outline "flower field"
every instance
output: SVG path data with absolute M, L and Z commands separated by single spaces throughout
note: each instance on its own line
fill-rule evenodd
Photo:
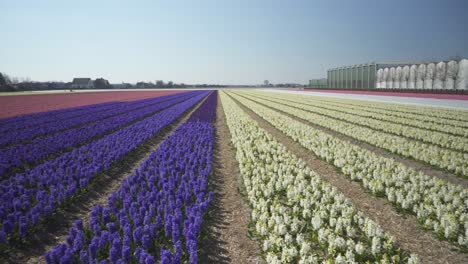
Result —
M 468 111 L 280 93 L 257 90 L 183 91 L 127 94 L 129 100 L 106 98 L 102 92 L 87 104 L 50 103 L 50 112 L 41 100 L 31 103 L 31 108 L 0 120 L 0 260 L 4 263 L 349 263 L 468 263 Z M 34 108 L 42 112 L 26 114 Z M 18 106 L 14 109 L 27 109 L 28 105 Z
M 45 112 L 50 111 L 49 114 L 61 113 L 63 111 L 69 110 L 74 111 L 74 108 L 86 107 L 92 104 L 100 104 L 108 102 L 127 101 L 131 101 L 173 94 L 183 92 L 181 91 L 151 91 L 134 93 L 136 92 L 100 92 L 84 93 L 62 94 L 33 95 L 11 96 L 0 96 L 0 103 L 5 109 L 0 114 L 0 118 L 7 120 L 13 119 L 18 120 L 17 115 L 28 115 L 40 112 Z

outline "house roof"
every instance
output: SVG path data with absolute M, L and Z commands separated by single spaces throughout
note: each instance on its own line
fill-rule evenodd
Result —
M 74 78 L 73 80 L 73 84 L 86 85 L 88 85 L 91 80 L 91 78 Z

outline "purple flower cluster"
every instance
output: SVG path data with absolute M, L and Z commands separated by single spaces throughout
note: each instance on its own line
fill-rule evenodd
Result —
M 108 109 L 113 107 L 117 107 L 123 102 L 105 102 L 107 103 L 102 103 L 69 108 L 44 112 L 12 117 L 3 119 L 0 120 L 0 133 L 3 133 L 7 131 L 15 131 L 26 128 L 46 124 L 51 122 L 55 122 L 75 117 L 86 114 L 90 112 L 94 112 Z
M 22 166 L 23 163 L 32 164 L 37 163 L 47 156 L 85 142 L 93 138 L 111 131 L 152 113 L 156 112 L 194 96 L 196 92 L 182 94 L 177 96 L 171 95 L 169 99 L 161 97 L 151 101 L 149 106 L 140 102 L 139 109 L 128 112 L 128 108 L 124 107 L 127 112 L 122 114 L 118 115 L 96 122 L 80 127 L 72 129 L 46 137 L 37 139 L 30 143 L 14 146 L 6 149 L 0 150 L 0 180 L 2 175 L 6 173 L 13 168 Z M 117 112 L 121 112 L 119 109 Z
M 82 119 L 81 118 L 82 116 L 86 118 L 87 114 L 93 116 L 97 113 L 111 111 L 114 109 L 118 109 L 126 103 L 117 102 L 111 105 L 106 105 L 102 107 L 94 107 L 87 111 L 78 111 L 78 113 L 67 113 L 63 115 L 66 116 L 73 114 L 78 115 L 75 117 L 64 119 L 59 115 L 56 115 L 57 120 L 50 120 L 46 122 L 27 127 L 5 130 L 5 127 L 0 125 L 1 132 L 0 133 L 0 147 L 11 146 L 22 142 L 42 135 L 46 135 L 52 133 L 71 127 L 79 125 Z M 76 125 L 74 123 L 74 121 L 79 123 Z
M 113 163 L 121 159 L 128 153 L 152 137 L 208 94 L 204 90 L 188 100 L 159 112 L 154 115 L 102 138 L 63 154 L 53 160 L 48 161 L 30 170 L 20 173 L 0 182 L 0 239 L 4 239 L 0 243 L 4 243 L 13 236 L 26 237 L 29 227 L 37 225 L 42 218 L 50 216 L 58 206 L 87 186 L 90 182 L 99 172 L 109 169 Z
M 90 215 L 89 224 L 85 227 L 81 220 L 75 221 L 75 226 L 71 228 L 65 244 L 57 245 L 45 255 L 47 263 L 72 263 L 76 261 L 83 263 L 145 263 L 150 264 L 158 262 L 165 264 L 186 262 L 198 263 L 198 243 L 204 214 L 207 210 L 213 194 L 207 190 L 208 176 L 211 171 L 211 165 L 213 146 L 214 127 L 210 122 L 214 121 L 217 95 L 214 91 L 203 104 L 194 112 L 190 118 L 170 135 L 142 164 L 134 173 L 123 181 L 121 187 L 110 195 L 107 206 L 95 206 Z
M 217 91 L 213 92 L 197 110 L 193 112 L 189 119 L 189 121 L 196 121 L 212 123 L 215 120 L 216 116 L 217 95 Z
M 140 108 L 158 104 L 162 102 L 181 97 L 176 95 L 170 95 L 166 96 L 130 102 L 124 102 L 117 104 L 107 105 L 104 107 L 94 108 L 90 111 L 85 111 L 85 114 L 81 113 L 80 115 L 73 118 L 70 118 L 63 120 L 61 116 L 56 117 L 61 121 L 38 124 L 33 127 L 27 128 L 20 130 L 10 130 L 0 134 L 0 147 L 7 145 L 18 144 L 25 140 L 36 138 L 37 136 L 46 135 L 88 123 L 97 121 L 114 116 L 136 110 Z

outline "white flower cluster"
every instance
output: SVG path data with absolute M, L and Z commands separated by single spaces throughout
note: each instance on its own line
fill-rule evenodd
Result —
M 236 149 L 236 158 L 239 163 L 242 179 L 246 189 L 248 199 L 252 207 L 251 220 L 254 226 L 254 233 L 261 242 L 267 263 L 362 263 L 367 262 L 398 263 L 403 262 L 418 263 L 419 259 L 414 254 L 410 256 L 399 248 L 392 239 L 375 223 L 356 210 L 348 200 L 333 187 L 321 181 L 318 175 L 307 167 L 305 163 L 288 152 L 286 148 L 275 140 L 246 115 L 234 101 L 223 92 L 220 94 L 228 126 L 232 136 L 231 140 Z
M 377 103 L 366 101 L 359 101 L 358 106 L 362 102 L 366 102 L 365 106 L 376 108 L 381 108 L 387 111 L 400 113 L 404 116 L 408 116 L 414 118 L 418 120 L 422 120 L 445 124 L 449 125 L 466 127 L 466 123 L 468 122 L 468 112 L 465 110 L 451 109 L 447 109 L 435 107 L 430 107 L 399 104 L 387 104 Z
M 390 134 L 347 122 L 342 121 L 319 114 L 314 113 L 288 106 L 283 103 L 281 104 L 262 99 L 249 97 L 251 99 L 271 107 L 280 109 L 285 112 L 294 116 L 299 117 L 313 123 L 340 133 L 403 156 L 412 158 L 455 173 L 464 177 L 468 177 L 468 154 L 428 144 L 396 135 Z M 296 107 L 302 108 L 302 105 L 297 105 Z
M 441 180 L 424 174 L 391 159 L 380 156 L 372 152 L 332 136 L 319 130 L 241 97 L 230 93 L 237 100 L 241 102 L 274 126 L 314 153 L 321 158 L 341 169 L 342 173 L 348 176 L 353 180 L 358 181 L 374 195 L 383 196 L 398 207 L 410 213 L 415 214 L 419 221 L 426 228 L 434 231 L 447 240 L 451 241 L 464 249 L 468 249 L 468 191 L 461 186 L 448 183 Z
M 436 108 L 432 108 L 417 106 L 408 106 L 400 104 L 396 105 L 395 104 L 383 103 L 376 104 L 369 101 L 362 101 L 338 98 L 324 97 L 304 96 L 292 94 L 281 94 L 280 96 L 276 94 L 263 92 L 251 92 L 262 97 L 264 96 L 290 99 L 294 101 L 301 100 L 304 102 L 315 104 L 319 103 L 324 105 L 338 107 L 338 109 L 355 110 L 361 111 L 361 113 L 373 118 L 414 126 L 421 128 L 434 130 L 462 136 L 468 136 L 468 111 L 463 110 Z M 410 108 L 409 112 L 404 108 Z
M 357 105 L 350 104 L 345 100 L 337 102 L 331 102 L 327 100 L 316 100 L 307 98 L 306 102 L 316 104 L 322 104 L 328 106 L 332 106 L 336 109 L 340 109 L 348 111 L 355 111 L 360 115 L 380 120 L 388 121 L 404 125 L 408 125 L 424 129 L 427 129 L 452 134 L 459 136 L 468 136 L 468 121 L 461 121 L 449 119 L 447 120 L 436 117 L 434 118 L 427 118 L 427 113 L 422 117 L 415 114 L 398 112 L 391 110 L 385 110 L 374 107 L 368 107 L 364 105 Z M 287 97 L 296 100 L 295 96 Z M 464 114 L 468 116 L 468 111 Z
M 413 118 L 417 120 L 421 120 L 444 124 L 458 126 L 466 127 L 466 122 L 468 122 L 468 111 L 460 109 L 434 107 L 418 105 L 418 106 L 406 104 L 388 103 L 376 102 L 360 100 L 326 97 L 328 98 L 320 97 L 320 100 L 331 101 L 351 105 L 373 109 L 378 109 L 384 111 L 395 113 L 395 114 L 400 113 L 402 117 L 406 117 Z
M 269 98 L 269 100 L 292 107 L 296 107 L 307 111 L 311 111 L 318 114 L 342 120 L 356 124 L 360 126 L 365 126 L 370 128 L 376 130 L 403 136 L 446 148 L 450 148 L 462 151 L 468 151 L 468 138 L 461 136 L 457 136 L 439 132 L 402 125 L 382 120 L 377 120 L 373 118 L 363 117 L 367 111 L 353 111 L 348 109 L 345 111 L 339 110 L 339 108 L 332 108 L 322 105 L 314 106 L 294 103 L 280 99 L 274 98 Z M 305 99 L 297 101 L 301 103 L 305 102 Z M 468 132 L 468 128 L 463 131 Z M 376 114 L 374 116 L 382 116 Z
M 461 151 L 468 151 L 468 129 L 463 127 L 457 127 L 445 125 L 439 125 L 435 123 L 425 123 L 423 128 L 414 127 L 417 121 L 413 119 L 401 118 L 379 113 L 375 113 L 366 109 L 352 108 L 341 105 L 333 105 L 315 100 L 311 106 L 309 98 L 297 98 L 286 96 L 286 98 L 290 99 L 294 98 L 294 101 L 284 100 L 285 96 L 269 95 L 267 97 L 263 96 L 262 97 L 275 102 L 309 111 L 354 123 L 360 125 L 366 126 L 377 130 L 402 136 L 418 140 L 446 148 L 449 148 Z M 434 131 L 434 128 L 445 128 L 445 132 Z M 454 131 L 459 133 L 459 135 L 452 135 Z M 252 93 L 256 95 L 259 93 Z

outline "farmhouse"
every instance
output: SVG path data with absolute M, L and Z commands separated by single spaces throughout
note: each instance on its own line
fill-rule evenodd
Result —
M 94 88 L 94 82 L 90 79 L 92 78 L 74 78 L 72 84 L 71 83 L 71 88 L 76 89 L 90 89 Z

